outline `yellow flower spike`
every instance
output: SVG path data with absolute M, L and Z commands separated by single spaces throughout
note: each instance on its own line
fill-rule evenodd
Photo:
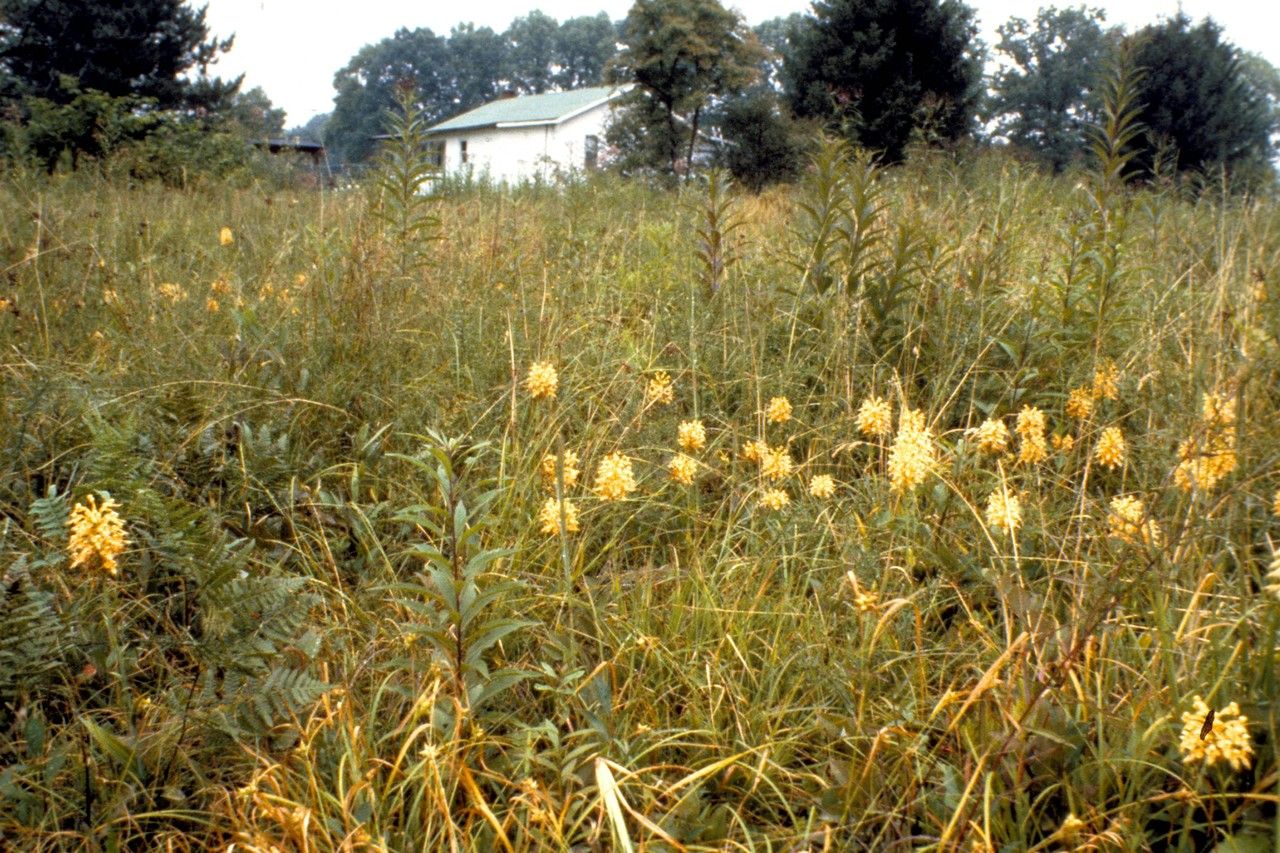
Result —
M 678 445 L 687 452 L 698 452 L 706 446 L 706 432 L 703 424 L 699 419 L 680 422 L 678 429 Z
M 224 225 L 220 230 L 219 235 L 219 244 L 223 247 L 228 247 L 234 244 L 235 241 L 232 229 Z
M 1218 764 L 1226 764 L 1236 771 L 1250 767 L 1253 754 L 1252 739 L 1248 730 L 1248 718 L 1240 714 L 1238 703 L 1232 702 L 1215 713 L 1212 722 L 1207 721 L 1211 710 L 1200 696 L 1196 694 L 1192 701 L 1192 710 L 1181 715 L 1182 728 L 1179 739 L 1179 748 L 1185 764 L 1200 763 L 1205 767 L 1212 767 Z
M 1095 400 L 1101 399 L 1118 400 L 1118 390 L 1119 370 L 1113 361 L 1106 360 L 1095 371 L 1091 392 Z
M 669 460 L 667 467 L 670 478 L 673 482 L 683 485 L 692 485 L 697 472 L 697 464 L 695 460 L 685 454 L 677 454 Z
M 784 479 L 792 473 L 794 466 L 790 455 L 785 447 L 769 448 L 760 458 L 761 475 L 774 482 Z
M 1162 541 L 1161 529 L 1154 519 L 1146 518 L 1145 505 L 1141 499 L 1131 496 L 1120 496 L 1112 499 L 1107 520 L 1111 537 L 1130 545 L 1147 545 L 1159 547 Z
M 792 418 L 793 409 L 792 405 L 786 396 L 775 396 L 769 400 L 765 413 L 767 421 L 771 423 L 783 423 L 788 421 Z
M 606 501 L 617 501 L 623 499 L 637 488 L 632 469 L 631 460 L 621 453 L 616 452 L 608 454 L 598 465 L 593 492 Z
M 674 390 L 671 376 L 665 371 L 657 371 L 649 381 L 646 390 L 646 403 L 653 405 L 670 405 L 674 400 Z
M 68 519 L 69 534 L 68 547 L 72 568 L 96 564 L 113 576 L 117 574 L 117 557 L 124 551 L 128 541 L 123 520 L 115 510 L 120 505 L 108 496 L 99 506 L 91 493 L 84 501 L 73 506 Z
M 911 490 L 922 483 L 934 466 L 936 461 L 932 438 L 925 424 L 923 412 L 904 409 L 900 416 L 899 430 L 889 451 L 888 468 L 892 491 L 899 493 Z
M 1046 417 L 1044 412 L 1038 408 L 1027 405 L 1018 413 L 1015 429 L 1020 438 L 1019 453 L 1019 462 L 1032 465 L 1044 461 L 1048 455 L 1046 439 Z
M 555 399 L 558 388 L 558 377 L 555 367 L 548 361 L 534 362 L 529 368 L 525 381 L 526 388 L 533 399 Z
M 857 428 L 866 437 L 883 437 L 889 435 L 892 431 L 892 411 L 889 403 L 884 399 L 876 396 L 872 396 L 864 400 L 857 413 L 855 420 Z
M 830 498 L 834 495 L 836 486 L 834 480 L 830 475 L 820 474 L 812 477 L 809 486 L 809 494 L 814 497 L 821 500 L 825 500 Z
M 1013 537 L 1022 524 L 1022 512 L 1019 498 L 1002 487 L 989 496 L 985 511 L 985 517 L 989 526 L 1000 531 L 1009 537 Z
M 539 512 L 540 531 L 547 535 L 557 535 L 560 530 L 560 503 L 553 497 L 547 497 Z M 563 503 L 565 532 L 570 534 L 580 532 L 579 511 L 576 505 L 570 500 L 565 499 Z
M 1092 388 L 1086 386 L 1082 386 L 1071 390 L 1065 407 L 1066 414 L 1070 417 L 1077 420 L 1085 420 L 1092 415 L 1095 406 Z
M 1118 427 L 1112 426 L 1103 430 L 1094 451 L 1094 459 L 1098 464 L 1111 470 L 1115 470 L 1123 465 L 1127 457 L 1127 445 L 1121 431 Z
M 780 511 L 790 504 L 790 500 L 786 492 L 781 489 L 774 488 L 766 490 L 761 494 L 760 503 L 760 507 L 774 511 Z
M 1005 452 L 1008 448 L 1011 437 L 1009 430 L 1003 421 L 999 419 L 987 419 L 973 432 L 974 438 L 979 451 L 989 455 L 998 455 Z
M 770 452 L 768 445 L 764 442 L 759 440 L 750 440 L 744 444 L 741 453 L 743 459 L 749 462 L 760 463 L 766 454 Z
M 563 470 L 563 488 L 568 489 L 574 487 L 577 483 L 580 475 L 578 454 L 574 450 L 566 449 L 564 453 Z M 556 486 L 556 470 L 558 459 L 557 454 L 545 454 L 541 461 L 540 470 L 543 483 L 547 490 L 554 493 Z

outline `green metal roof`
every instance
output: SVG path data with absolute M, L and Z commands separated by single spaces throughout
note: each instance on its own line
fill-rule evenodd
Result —
M 615 94 L 621 94 L 621 90 L 605 86 L 506 98 L 493 101 L 440 123 L 429 129 L 428 133 L 439 133 L 484 127 L 529 123 L 538 124 L 554 124 L 594 105 L 605 101 Z

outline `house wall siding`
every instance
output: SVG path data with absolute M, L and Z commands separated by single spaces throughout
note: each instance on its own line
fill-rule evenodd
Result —
M 603 104 L 557 125 L 505 128 L 484 128 L 466 131 L 455 131 L 441 135 L 445 142 L 444 169 L 451 174 L 470 174 L 478 178 L 485 177 L 496 182 L 513 184 L 536 179 L 551 180 L 558 171 L 582 170 L 585 164 L 586 137 L 592 134 L 602 139 L 610 111 L 610 105 Z M 462 141 L 467 145 L 467 162 L 462 161 Z

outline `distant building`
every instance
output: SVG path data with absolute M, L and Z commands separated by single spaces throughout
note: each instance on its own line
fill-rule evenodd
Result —
M 614 102 L 625 90 L 611 87 L 595 87 L 569 91 L 501 98 L 439 123 L 428 130 L 428 136 L 436 143 L 439 166 L 446 174 L 485 177 L 496 182 L 517 183 L 528 180 L 552 178 L 557 172 L 592 169 L 597 165 L 605 128 Z

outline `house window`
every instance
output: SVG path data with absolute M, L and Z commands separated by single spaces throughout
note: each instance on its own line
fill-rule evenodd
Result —
M 468 145 L 467 140 L 460 140 L 460 160 L 463 164 L 468 162 Z
M 598 163 L 599 147 L 599 138 L 595 135 L 588 135 L 585 139 L 584 150 L 585 158 L 585 167 L 588 169 L 595 169 Z
M 442 169 L 444 162 L 444 142 L 440 141 L 432 141 L 427 144 L 426 149 L 426 155 L 431 167 L 437 170 Z

